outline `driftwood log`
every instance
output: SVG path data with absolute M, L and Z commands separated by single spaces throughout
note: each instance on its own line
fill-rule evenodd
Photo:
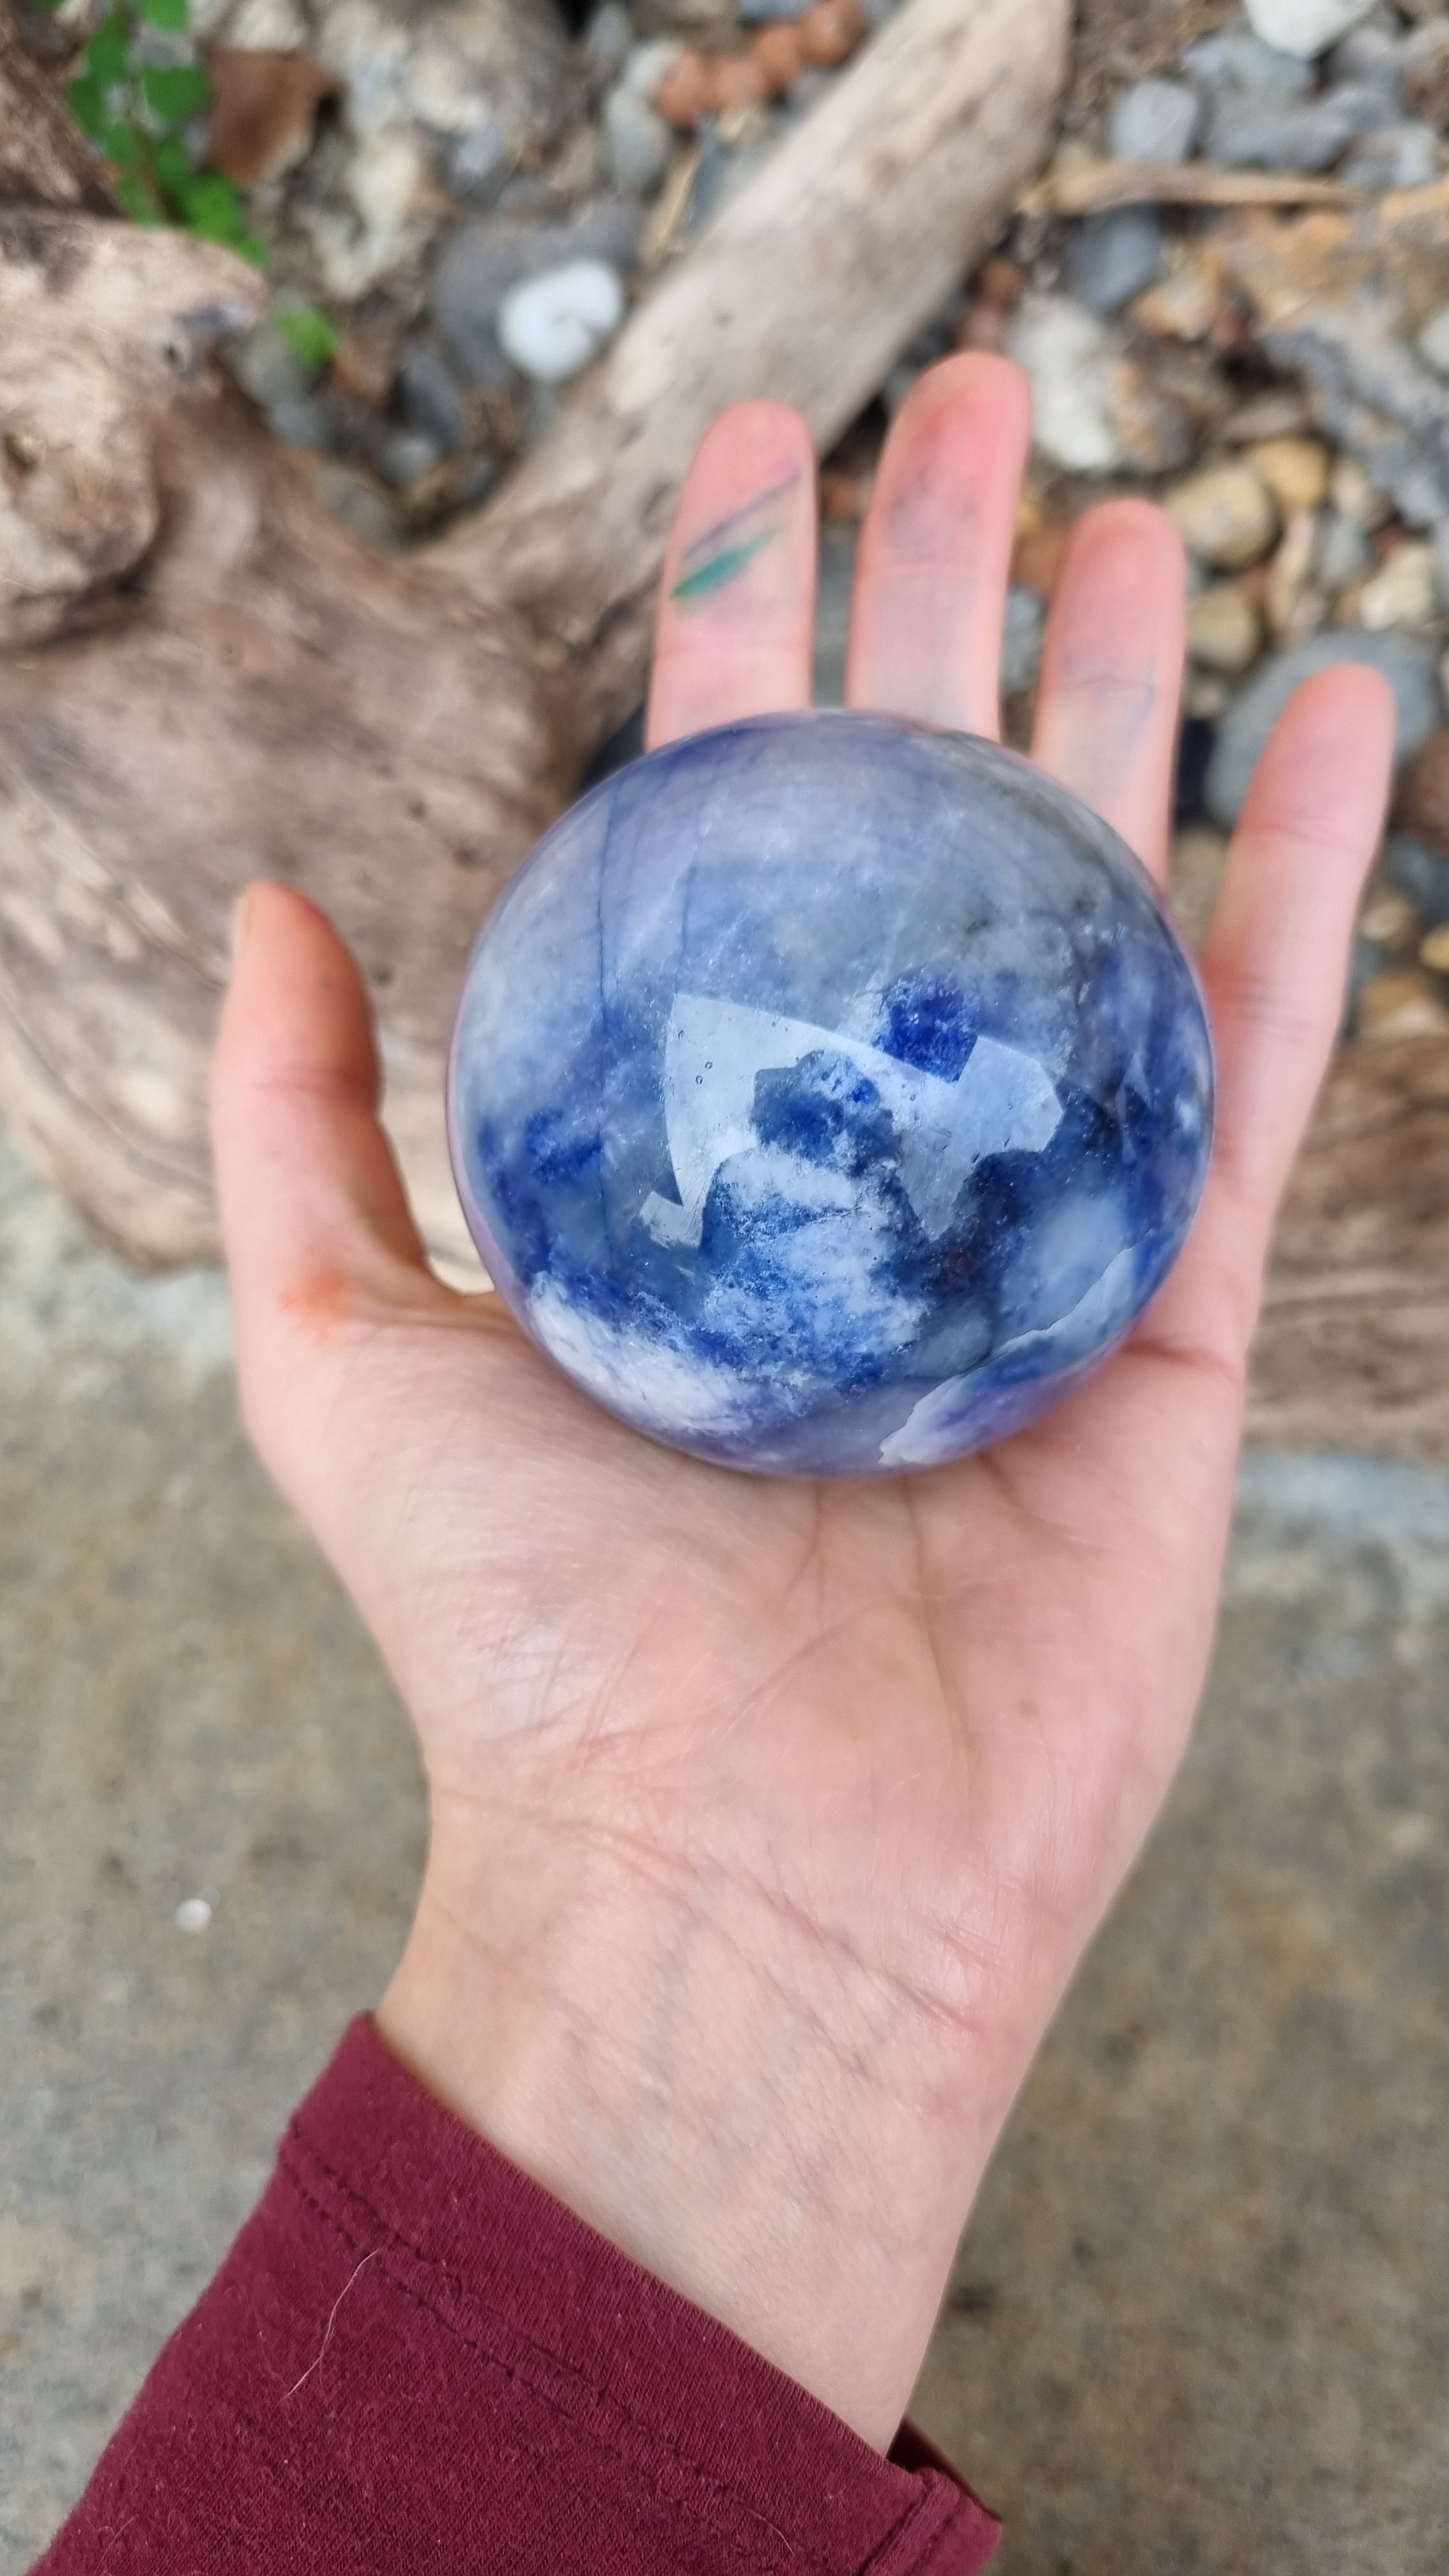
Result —
M 824 444 L 854 415 L 981 251 L 1045 154 L 1067 63 L 1069 0 L 909 0 L 819 110 L 657 286 L 541 448 L 480 517 L 408 560 L 370 555 L 325 513 L 300 470 L 206 361 L 208 345 L 255 309 L 256 277 L 226 256 L 171 234 L 145 234 L 84 211 L 62 147 L 8 164 L 12 202 L 0 221 L 0 870 L 0 1107 L 72 1199 L 131 1257 L 155 1264 L 211 1256 L 216 1241 L 205 1145 L 205 1072 L 235 891 L 259 872 L 299 882 L 331 911 L 363 960 L 376 999 L 387 1075 L 386 1113 L 426 1238 L 443 1260 L 468 1257 L 446 1165 L 440 1103 L 447 1023 L 469 944 L 496 890 L 568 795 L 594 748 L 642 694 L 650 610 L 672 503 L 698 435 L 729 399 L 764 391 L 797 403 Z M 25 78 L 12 37 L 0 64 L 13 103 Z
M 761 389 L 800 403 L 823 444 L 851 416 L 948 292 L 1042 160 L 1067 53 L 1067 0 L 911 0 L 824 107 L 658 287 L 551 437 L 486 512 L 406 564 L 366 553 L 319 507 L 302 475 L 207 363 L 214 338 L 258 309 L 256 277 L 200 244 L 114 225 L 84 148 L 18 45 L 0 0 L 0 1108 L 90 1220 L 137 1261 L 207 1258 L 216 1247 L 204 1142 L 204 1076 L 233 892 L 254 871 L 291 877 L 328 905 L 362 956 L 376 997 L 388 1069 L 388 1114 L 429 1243 L 446 1260 L 465 1256 L 443 1152 L 439 1100 L 445 1024 L 467 946 L 496 889 L 642 687 L 651 599 L 671 502 L 695 439 L 722 402 Z M 1421 1040 L 1354 1047 L 1339 1056 L 1283 1218 L 1257 1354 L 1251 1424 L 1260 1439 L 1449 1460 L 1449 1046 Z

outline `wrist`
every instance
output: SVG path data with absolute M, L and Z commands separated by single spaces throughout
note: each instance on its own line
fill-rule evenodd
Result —
M 514 1830 L 481 1853 L 475 1810 L 453 1835 L 447 1815 L 436 1816 L 427 1879 L 406 1951 L 377 2015 L 383 2039 L 437 2096 L 584 2220 L 752 2345 L 883 2451 L 892 2440 L 922 2359 L 971 2195 L 1011 2087 L 973 2082 L 961 2031 L 933 2026 L 914 2001 L 765 1899 L 595 1838 L 540 1849 Z

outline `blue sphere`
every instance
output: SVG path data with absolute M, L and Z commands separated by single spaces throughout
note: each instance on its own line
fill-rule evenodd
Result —
M 987 741 L 870 715 L 813 713 L 756 718 L 673 744 L 607 779 L 547 832 L 490 917 L 473 953 L 454 1029 L 448 1099 L 454 1168 L 468 1223 L 495 1284 L 527 1331 L 581 1388 L 638 1430 L 708 1460 L 768 1474 L 859 1477 L 939 1464 L 1017 1431 L 1073 1387 L 1117 1345 L 1178 1256 L 1204 1187 L 1212 1129 L 1212 1057 L 1199 985 L 1148 878 L 1124 844 L 1066 790 Z

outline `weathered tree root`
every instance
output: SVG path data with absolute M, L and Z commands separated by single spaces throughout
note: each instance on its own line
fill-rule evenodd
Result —
M 644 683 L 649 613 L 672 502 L 698 436 L 725 401 L 762 391 L 798 403 L 824 443 L 855 413 L 984 245 L 1043 157 L 1066 64 L 1067 0 L 910 0 L 828 101 L 657 287 L 546 442 L 481 516 L 407 562 L 371 556 L 321 509 L 303 476 L 205 362 L 207 342 L 248 310 L 257 281 L 222 253 L 85 215 L 13 205 L 0 224 L 1 635 L 12 647 L 0 671 L 0 1106 L 69 1195 L 132 1258 L 155 1263 L 208 1256 L 216 1245 L 203 1122 L 205 1070 L 235 892 L 259 872 L 297 882 L 329 909 L 362 958 L 376 999 L 387 1071 L 387 1114 L 426 1238 L 440 1258 L 468 1257 L 444 1156 L 440 1074 L 450 1012 L 469 944 L 492 897 Z

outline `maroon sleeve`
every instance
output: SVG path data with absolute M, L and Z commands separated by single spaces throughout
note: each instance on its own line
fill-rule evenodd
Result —
M 416 2576 L 749 2576 L 907 2575 L 970 2576 L 993 2552 L 999 2526 L 927 2444 L 907 2428 L 887 2461 L 759 2356 L 592 2231 L 426 2094 L 359 2019 L 287 2131 L 268 2190 L 200 2303 L 172 2337 L 38 2576 Z

